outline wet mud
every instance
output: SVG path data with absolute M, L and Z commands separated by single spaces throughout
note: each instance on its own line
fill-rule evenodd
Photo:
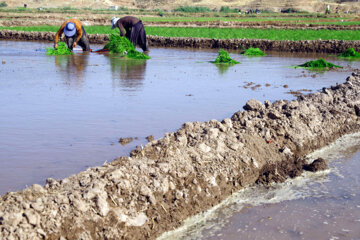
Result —
M 230 49 L 234 50 L 245 49 L 252 47 L 257 47 L 264 51 L 294 52 L 329 53 L 340 53 L 349 48 L 353 48 L 357 51 L 360 51 L 360 41 L 328 40 L 307 40 L 297 41 L 281 40 L 283 41 L 260 39 L 221 39 L 199 38 L 164 37 L 154 36 L 148 36 L 148 39 L 150 47 L 170 47 L 193 48 L 203 48 L 207 49 L 218 48 Z M 6 40 L 47 41 L 53 41 L 55 33 L 47 32 L 30 32 L 7 30 L 0 30 L 0 39 Z M 109 41 L 109 35 L 105 34 L 88 34 L 89 38 L 91 44 L 102 44 Z
M 130 157 L 121 157 L 100 167 L 94 167 L 80 173 L 61 180 L 48 179 L 45 186 L 35 185 L 22 191 L 9 193 L 0 198 L 0 239 L 16 238 L 45 239 L 154 239 L 162 233 L 180 226 L 185 219 L 210 208 L 219 203 L 234 192 L 256 182 L 261 183 L 280 182 L 289 177 L 296 177 L 306 167 L 303 157 L 315 150 L 325 146 L 344 135 L 360 131 L 359 111 L 360 107 L 360 73 L 353 73 L 344 83 L 289 101 L 280 100 L 273 103 L 266 101 L 262 103 L 256 100 L 249 100 L 244 107 L 245 111 L 237 111 L 231 118 L 220 121 L 214 120 L 206 122 L 187 122 L 178 131 L 166 134 L 164 138 L 151 141 L 143 147 L 139 146 L 130 153 Z M 321 169 L 324 167 L 320 159 L 315 168 Z

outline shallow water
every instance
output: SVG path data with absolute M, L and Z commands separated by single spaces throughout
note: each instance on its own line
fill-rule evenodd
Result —
M 275 184 L 269 188 L 257 186 L 243 190 L 229 198 L 219 206 L 204 214 L 188 220 L 183 228 L 163 236 L 166 239 L 221 239 L 225 240 L 240 239 L 277 239 L 281 240 L 294 239 L 328 239 L 360 239 L 360 174 L 358 170 L 360 166 L 360 132 L 340 139 L 335 143 L 311 155 L 311 159 L 319 157 L 326 159 L 330 166 L 330 170 L 318 173 L 306 173 L 302 176 L 293 180 L 289 180 L 282 184 Z
M 208 51 L 153 48 L 150 53 L 152 59 L 141 62 L 121 59 L 115 56 L 78 52 L 73 56 L 45 56 L 43 49 L 52 43 L 8 41 L 0 41 L 0 141 L 0 194 L 21 189 L 35 183 L 43 184 L 46 178 L 63 178 L 92 166 L 100 165 L 117 157 L 126 154 L 137 145 L 146 144 L 145 137 L 152 134 L 157 138 L 163 137 L 164 133 L 178 129 L 185 121 L 202 121 L 227 118 L 242 108 L 246 101 L 252 98 L 261 100 L 295 99 L 288 91 L 305 89 L 315 91 L 324 87 L 345 81 L 351 70 L 337 72 L 313 73 L 299 69 L 288 68 L 287 66 L 299 64 L 319 56 L 301 55 L 282 55 L 274 53 L 262 58 L 249 58 L 232 52 L 231 57 L 243 63 L 226 68 L 209 63 L 217 57 L 217 51 Z M 125 146 L 118 144 L 119 137 L 137 137 L 138 139 Z M 333 63 L 344 66 L 349 64 L 360 69 L 360 63 L 340 61 L 330 58 Z M 91 46 L 95 49 L 102 46 Z

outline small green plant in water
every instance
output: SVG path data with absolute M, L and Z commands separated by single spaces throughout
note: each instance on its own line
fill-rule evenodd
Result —
M 49 55 L 72 55 L 73 53 L 66 45 L 64 42 L 59 42 L 58 45 L 59 46 L 55 49 L 51 47 L 46 48 L 46 54 Z
M 222 64 L 237 64 L 240 63 L 232 59 L 231 58 L 229 54 L 229 53 L 222 49 L 220 49 L 219 52 L 219 54 L 217 58 L 211 63 Z
M 122 37 L 116 34 L 111 34 L 110 36 L 110 40 L 104 47 L 104 49 L 110 50 L 111 53 L 117 53 L 125 57 L 133 59 L 150 59 L 150 57 L 136 50 L 134 46 L 126 37 Z
M 340 58 L 346 58 L 350 59 L 355 58 L 360 58 L 360 53 L 358 52 L 353 48 L 348 48 L 347 50 L 337 56 Z
M 242 54 L 243 54 L 247 56 L 265 56 L 266 54 L 258 48 L 254 48 L 250 47 L 250 48 L 241 53 Z
M 295 68 L 304 68 L 312 70 L 324 69 L 337 68 L 342 68 L 342 67 L 325 61 L 324 59 L 320 59 L 316 60 L 310 61 L 300 65 L 295 66 Z

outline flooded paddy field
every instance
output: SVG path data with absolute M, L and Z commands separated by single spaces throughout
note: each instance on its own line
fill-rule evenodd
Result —
M 49 44 L 2 41 L 1 45 L 0 92 L 2 102 L 0 120 L 1 192 L 17 190 L 34 183 L 43 184 L 46 177 L 61 178 L 93 166 L 99 166 L 117 156 L 126 155 L 136 145 L 144 145 L 149 134 L 159 139 L 167 132 L 179 128 L 183 122 L 227 118 L 241 108 L 251 97 L 260 100 L 294 99 L 297 94 L 312 92 L 344 81 L 353 68 L 359 68 L 359 62 L 347 62 L 324 56 L 328 60 L 338 65 L 349 66 L 342 70 L 323 73 L 316 73 L 287 67 L 320 57 L 315 55 L 281 55 L 274 52 L 263 58 L 248 58 L 233 52 L 230 56 L 243 63 L 226 68 L 208 63 L 217 56 L 217 51 L 200 51 L 176 49 L 153 49 L 150 53 L 152 59 L 146 62 L 137 62 L 121 59 L 114 56 L 77 52 L 74 56 L 60 57 L 45 56 L 43 49 Z M 320 134 L 316 140 L 323 143 L 307 142 L 308 151 L 324 144 L 342 133 L 358 130 L 358 105 L 351 105 L 348 101 L 358 102 L 359 75 L 354 74 L 347 83 L 336 88 L 326 89 L 320 94 L 308 96 L 288 104 L 279 101 L 268 108 L 264 105 L 256 106 L 254 102 L 247 103 L 247 107 L 261 107 L 265 115 L 260 119 L 254 111 L 239 112 L 221 123 L 215 120 L 205 123 L 188 123 L 178 131 L 133 152 L 132 159 L 126 157 L 98 168 L 93 168 L 61 181 L 49 180 L 44 188 L 38 185 L 18 193 L 10 193 L 2 198 L 2 235 L 6 236 L 18 226 L 25 230 L 21 234 L 61 236 L 98 233 L 97 228 L 108 229 L 100 236 L 125 236 L 122 228 L 114 228 L 113 214 L 123 214 L 117 221 L 123 222 L 128 218 L 131 223 L 144 228 L 130 229 L 139 238 L 149 235 L 153 238 L 163 230 L 178 226 L 176 219 L 191 215 L 182 208 L 190 196 L 198 207 L 204 210 L 218 203 L 219 192 L 206 193 L 209 186 L 239 175 L 233 174 L 231 161 L 220 164 L 222 160 L 234 159 L 243 152 L 227 151 L 225 157 L 216 155 L 218 151 L 226 151 L 225 143 L 243 140 L 247 150 L 253 149 L 239 159 L 250 159 L 248 164 L 254 169 L 266 160 L 265 151 L 276 160 L 283 158 L 288 165 L 291 149 L 281 148 L 281 139 L 277 138 L 273 144 L 263 140 L 267 133 L 259 131 L 260 136 L 251 135 L 258 131 L 261 122 L 281 125 L 272 118 L 287 118 L 282 122 L 301 131 L 287 130 L 290 140 L 289 145 L 309 139 L 320 127 Z M 170 238 L 211 239 L 233 239 L 241 236 L 245 239 L 321 239 L 358 239 L 359 203 L 358 160 L 359 136 L 355 134 L 339 141 L 334 146 L 313 154 L 314 158 L 321 156 L 330 163 L 330 170 L 314 174 L 308 174 L 281 184 L 273 184 L 268 188 L 245 188 L 211 211 L 195 219 L 195 225 L 186 223 L 185 226 L 196 226 Z M 163 177 L 153 173 L 157 171 L 174 176 L 178 174 L 189 180 L 198 169 L 189 170 L 195 163 L 201 170 L 191 184 L 176 182 L 167 186 L 168 196 L 176 203 L 164 201 L 164 193 L 155 191 Z M 176 167 L 168 174 L 164 162 L 155 164 L 151 156 L 161 160 L 163 152 L 157 153 L 164 146 L 165 154 L 179 154 L 167 160 Z M 196 163 L 188 151 L 187 138 L 202 154 Z M 209 181 L 214 167 L 226 176 Z M 120 137 L 133 137 L 134 141 L 124 146 L 118 142 Z M 210 166 L 200 158 L 215 158 L 219 161 Z M 219 126 L 228 134 L 216 139 L 219 130 L 211 125 Z M 132 176 L 131 182 L 119 179 L 123 172 Z M 302 114 L 309 114 L 305 125 L 297 118 Z M 250 126 L 244 132 L 236 132 L 243 123 Z M 336 104 L 328 105 L 327 98 L 333 94 Z M 124 189 L 132 194 L 124 197 L 117 189 Z M 121 181 L 115 188 L 104 188 L 114 182 Z M 60 232 L 57 224 L 72 231 Z M 290 110 L 291 104 L 298 104 L 302 108 Z M 289 114 L 278 115 L 276 108 L 281 103 L 280 112 Z M 217 140 L 202 140 L 204 134 Z M 94 222 L 95 226 L 83 224 L 84 220 Z M 59 205 L 71 201 L 65 209 Z M 214 142 L 218 148 L 206 147 Z M 262 154 L 253 147 L 260 146 Z M 174 141 L 174 136 L 185 141 Z M 54 222 L 53 212 L 59 221 Z M 234 187 L 231 179 L 228 187 Z M 175 148 L 178 152 L 166 151 Z M 241 146 L 231 145 L 231 149 Z M 161 221 L 157 226 L 154 221 Z
M 287 67 L 291 65 L 301 64 L 318 56 L 304 55 L 282 55 L 275 53 L 259 58 L 249 58 L 234 52 L 230 55 L 242 64 L 229 67 L 219 66 L 209 63 L 217 57 L 217 51 L 208 51 L 154 48 L 150 51 L 151 60 L 142 62 L 121 59 L 114 56 L 77 52 L 72 56 L 46 56 L 43 50 L 52 44 L 48 43 L 1 41 L 0 48 L 1 63 L 0 70 L 0 96 L 2 104 L 0 108 L 0 193 L 18 190 L 34 183 L 43 184 L 45 179 L 50 177 L 57 179 L 76 173 L 90 166 L 96 166 L 112 160 L 118 156 L 125 155 L 137 145 L 142 145 L 146 143 L 145 137 L 152 135 L 156 138 L 162 137 L 164 133 L 179 128 L 185 121 L 203 121 L 211 119 L 221 119 L 242 108 L 246 101 L 252 98 L 260 100 L 294 99 L 296 91 L 310 92 L 344 81 L 352 69 L 322 73 L 315 73 Z M 344 66 L 360 67 L 358 62 L 341 61 L 328 57 L 333 63 Z M 131 137 L 135 140 L 123 147 L 118 141 L 120 137 Z

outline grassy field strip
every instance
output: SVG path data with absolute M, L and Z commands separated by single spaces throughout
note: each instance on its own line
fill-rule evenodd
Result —
M 242 29 L 222 28 L 192 28 L 170 27 L 153 27 L 149 26 L 145 28 L 148 35 L 168 37 L 195 37 L 204 38 L 227 39 L 239 39 L 243 38 L 252 39 L 286 40 L 315 40 L 319 39 L 326 40 L 360 40 L 360 31 L 350 30 L 296 30 L 274 29 L 256 29 L 246 28 Z M 0 29 L 6 29 L 22 31 L 32 31 L 55 32 L 58 30 L 59 26 L 32 26 L 30 27 L 0 27 Z M 86 26 L 85 28 L 87 33 L 92 34 L 108 34 L 118 32 L 118 30 L 111 30 L 110 26 Z
M 279 21 L 283 22 L 292 21 L 307 21 L 334 20 L 349 19 L 347 18 L 288 18 L 268 17 L 264 17 L 260 18 L 250 17 L 244 18 L 246 17 L 239 17 L 235 18 L 227 17 L 140 17 L 144 22 L 148 21 L 157 22 L 178 22 L 195 21 L 199 22 L 210 21 L 221 21 L 225 22 L 229 21 L 250 22 L 274 21 Z

